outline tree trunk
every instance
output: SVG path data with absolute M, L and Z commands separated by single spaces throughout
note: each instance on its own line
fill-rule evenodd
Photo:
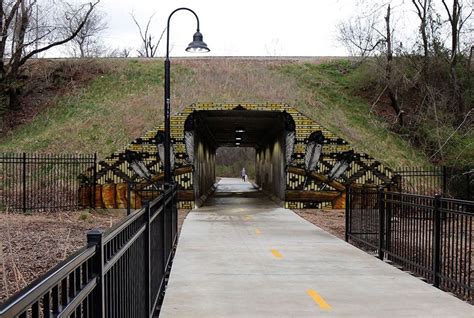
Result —
M 13 86 L 9 88 L 8 96 L 9 94 L 9 109 L 12 110 L 18 110 L 20 107 L 20 90 L 17 88 Z
M 387 89 L 389 97 L 391 101 L 391 105 L 395 112 L 396 112 L 398 121 L 401 127 L 404 124 L 403 119 L 403 113 L 400 108 L 398 100 L 395 89 L 393 88 L 392 79 L 392 68 L 393 58 L 391 33 L 390 24 L 390 18 L 391 8 L 388 4 L 387 12 L 387 16 L 385 17 L 386 23 L 386 30 L 387 34 L 386 38 L 387 44 L 387 52 L 386 75 Z

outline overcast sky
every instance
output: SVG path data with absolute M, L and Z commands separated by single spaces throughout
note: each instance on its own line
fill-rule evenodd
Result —
M 184 6 L 193 9 L 199 16 L 204 40 L 212 51 L 206 55 L 225 56 L 330 56 L 347 55 L 347 51 L 336 39 L 336 26 L 341 21 L 363 9 L 357 5 L 359 0 L 187 0 L 102 0 L 99 8 L 105 15 L 108 26 L 102 37 L 108 48 L 133 48 L 133 53 L 141 45 L 137 29 L 129 14 L 133 13 L 144 26 L 151 14 L 155 14 L 151 27 L 152 33 L 158 37 L 166 26 L 167 17 L 174 9 Z M 189 12 L 184 11 L 174 14 L 170 28 L 172 56 L 186 56 L 195 54 L 185 52 L 184 49 L 191 40 L 196 27 L 194 17 Z M 392 3 L 394 8 L 394 22 L 407 41 L 417 33 L 417 22 L 410 0 L 396 0 Z M 160 46 L 159 55 L 163 56 L 165 43 L 164 38 Z M 366 0 L 373 3 L 380 0 Z
M 210 54 L 219 56 L 236 55 L 252 56 L 269 55 L 312 56 L 317 55 L 346 55 L 345 50 L 335 40 L 335 25 L 353 9 L 350 1 L 322 0 L 246 0 L 230 1 L 208 0 L 171 0 L 167 1 L 147 0 L 102 0 L 100 10 L 106 13 L 109 28 L 104 35 L 105 42 L 112 47 L 138 47 L 140 43 L 136 27 L 130 16 L 132 12 L 144 25 L 150 15 L 155 13 L 152 26 L 153 33 L 159 36 L 166 25 L 167 16 L 175 9 L 184 6 L 193 9 L 199 16 L 204 40 L 212 50 Z M 174 15 L 170 26 L 172 54 L 176 56 L 186 56 L 185 47 L 191 41 L 195 28 L 195 18 L 188 12 L 183 11 Z M 165 41 L 160 44 L 164 49 Z

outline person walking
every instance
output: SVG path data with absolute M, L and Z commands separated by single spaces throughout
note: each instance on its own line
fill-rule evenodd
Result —
M 244 167 L 241 171 L 241 177 L 245 183 L 246 180 L 246 171 Z

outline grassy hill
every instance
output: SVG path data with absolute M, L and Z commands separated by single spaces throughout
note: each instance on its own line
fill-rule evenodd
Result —
M 392 166 L 409 165 L 427 165 L 426 157 L 397 134 L 390 132 L 388 124 L 382 118 L 372 112 L 368 102 L 355 94 L 348 84 L 352 79 L 347 67 L 349 62 L 339 59 L 332 61 L 326 58 L 319 58 L 299 60 L 289 59 L 239 59 L 208 58 L 204 59 L 174 59 L 172 63 L 172 110 L 174 114 L 183 107 L 197 101 L 228 102 L 283 102 L 294 106 L 303 113 L 352 143 L 356 149 L 363 151 Z M 103 59 L 83 61 L 46 61 L 55 71 L 51 86 L 68 89 L 44 89 L 49 92 L 47 106 L 41 106 L 43 110 L 23 123 L 4 132 L 0 140 L 0 152 L 22 151 L 98 153 L 101 158 L 119 149 L 151 128 L 162 120 L 163 98 L 163 60 L 121 59 Z M 73 76 L 69 74 L 58 76 L 62 69 L 71 69 L 72 64 L 76 70 Z M 40 96 L 45 92 L 34 93 Z

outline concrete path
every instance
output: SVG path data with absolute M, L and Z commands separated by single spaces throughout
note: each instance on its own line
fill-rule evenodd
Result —
M 377 259 L 331 235 L 301 218 L 290 210 L 280 208 L 246 183 L 236 179 L 222 179 L 214 196 L 210 198 L 205 206 L 190 213 L 184 223 L 172 269 L 169 283 L 160 317 L 384 317 L 474 317 L 474 307 L 411 276 Z

